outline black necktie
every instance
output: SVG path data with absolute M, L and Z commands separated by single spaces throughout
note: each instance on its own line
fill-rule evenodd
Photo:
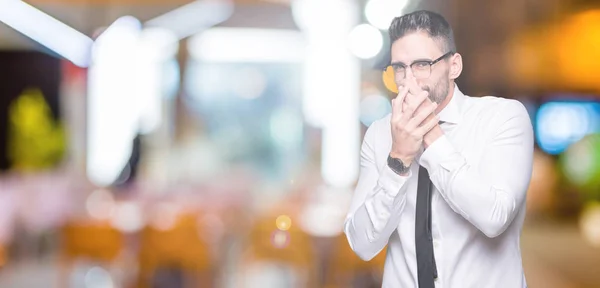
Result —
M 431 229 L 431 202 L 432 184 L 429 177 L 428 172 L 424 167 L 420 166 L 418 177 L 418 183 L 416 207 L 415 228 L 415 238 L 419 288 L 434 288 L 434 279 L 437 278 L 437 270 L 434 256 Z

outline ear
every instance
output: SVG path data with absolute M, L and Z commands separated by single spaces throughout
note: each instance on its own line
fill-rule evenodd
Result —
M 462 57 L 459 53 L 454 53 L 449 60 L 450 66 L 449 72 L 449 76 L 450 80 L 454 80 L 458 78 L 459 77 L 461 73 L 463 68 Z

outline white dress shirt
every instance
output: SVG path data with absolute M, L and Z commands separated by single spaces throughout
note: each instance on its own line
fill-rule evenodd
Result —
M 444 135 L 422 152 L 413 163 L 407 176 L 403 177 L 393 172 L 386 163 L 392 146 L 390 115 L 373 123 L 366 132 L 361 149 L 360 175 L 344 228 L 351 247 L 363 260 L 370 260 L 388 244 L 383 279 L 383 288 L 418 288 L 415 246 L 415 210 L 419 164 L 427 168 L 434 187 L 432 197 L 432 233 L 438 277 L 435 281 L 436 288 L 522 288 L 527 286 L 523 271 L 520 249 L 520 235 L 525 215 L 525 198 L 532 171 L 533 147 L 533 130 L 529 116 L 523 105 L 519 101 L 493 97 L 470 97 L 463 94 L 455 84 L 454 94 L 449 103 L 439 114 Z

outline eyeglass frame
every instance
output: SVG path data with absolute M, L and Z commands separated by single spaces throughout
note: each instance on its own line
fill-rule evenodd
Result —
M 429 72 L 427 77 L 418 77 L 421 79 L 426 79 L 430 77 L 431 75 L 431 70 L 433 65 L 439 62 L 445 58 L 451 55 L 455 54 L 455 52 L 453 51 L 449 51 L 441 56 L 434 60 L 419 60 L 413 61 L 410 65 L 406 65 L 403 63 L 391 63 L 385 67 L 384 68 L 383 70 L 385 73 L 388 68 L 388 67 L 392 67 L 392 69 L 394 72 L 394 77 L 396 77 L 396 70 L 395 66 L 398 67 L 404 68 L 404 75 L 403 80 L 406 76 L 406 67 L 410 67 L 411 71 L 413 71 L 413 76 L 414 74 L 413 64 L 414 65 L 419 63 L 428 64 L 429 68 Z

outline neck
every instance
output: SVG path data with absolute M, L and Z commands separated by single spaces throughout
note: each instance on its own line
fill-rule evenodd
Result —
M 440 113 L 448 104 L 452 98 L 454 94 L 454 91 L 455 87 L 454 83 L 451 83 L 451 85 L 448 91 L 448 93 L 444 100 L 440 103 L 436 109 L 436 114 Z

